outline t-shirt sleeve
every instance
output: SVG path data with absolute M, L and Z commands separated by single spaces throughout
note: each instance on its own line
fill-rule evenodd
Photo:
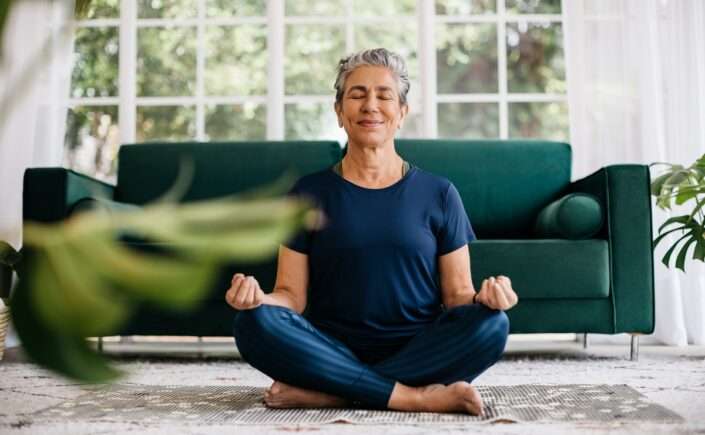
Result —
M 476 239 L 476 237 L 467 214 L 464 208 L 460 195 L 455 186 L 451 183 L 447 189 L 443 203 L 444 207 L 444 223 L 439 234 L 438 241 L 438 249 L 439 255 L 444 255 L 451 252 Z
M 302 228 L 293 236 L 282 244 L 287 247 L 300 253 L 307 254 L 309 253 L 311 232 L 303 228 Z M 287 195 L 293 197 L 301 197 L 302 195 L 298 181 L 290 190 Z

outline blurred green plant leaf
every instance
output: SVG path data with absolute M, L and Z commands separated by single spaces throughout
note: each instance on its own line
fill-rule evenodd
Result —
M 124 373 L 111 367 L 106 358 L 92 351 L 84 338 L 64 333 L 54 329 L 37 310 L 33 301 L 37 278 L 24 272 L 13 295 L 10 306 L 12 321 L 25 352 L 36 363 L 54 372 L 70 378 L 92 383 L 107 382 L 114 380 Z M 22 267 L 31 268 L 28 264 L 32 260 L 27 258 Z
M 107 335 L 125 320 L 128 314 L 124 297 L 111 291 L 89 268 L 81 265 L 71 249 L 65 243 L 40 250 L 32 259 L 31 271 L 37 285 L 32 292 L 32 299 L 37 311 L 51 327 L 66 334 L 82 336 L 96 336 Z
M 249 194 L 179 204 L 172 202 L 184 192 L 183 184 L 173 194 L 140 209 L 124 209 L 104 214 L 100 209 L 79 213 L 60 223 L 46 224 L 27 222 L 24 228 L 25 248 L 30 254 L 19 263 L 20 286 L 13 296 L 11 307 L 16 316 L 18 333 L 30 358 L 41 365 L 71 378 L 88 382 L 103 382 L 120 375 L 87 345 L 84 337 L 110 335 L 118 331 L 136 305 L 147 302 L 172 310 L 189 310 L 202 300 L 204 292 L 211 288 L 221 266 L 232 261 L 252 262 L 270 258 L 280 245 L 303 226 L 310 227 L 321 220 L 309 201 L 286 197 L 259 197 Z M 283 183 L 281 179 L 256 192 L 267 194 L 288 190 L 290 180 Z M 127 243 L 118 237 L 121 233 L 135 237 L 140 241 Z M 45 337 L 51 337 L 52 345 L 47 345 Z M 189 175 L 178 178 L 191 181 Z

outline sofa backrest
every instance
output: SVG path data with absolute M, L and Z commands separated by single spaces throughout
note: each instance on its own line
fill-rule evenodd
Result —
M 397 139 L 395 143 L 397 152 L 410 162 L 424 170 L 446 177 L 454 183 L 463 198 L 464 205 L 479 238 L 530 238 L 534 220 L 542 208 L 563 193 L 570 181 L 571 173 L 571 150 L 568 144 L 548 141 L 494 140 Z M 118 178 L 115 200 L 137 204 L 144 204 L 159 197 L 172 186 L 177 176 L 181 156 L 191 157 L 195 164 L 194 180 L 183 200 L 195 200 L 237 193 L 268 184 L 277 179 L 288 170 L 295 176 L 305 175 L 333 165 L 342 157 L 343 152 L 336 141 L 251 141 L 245 142 L 179 143 L 151 143 L 123 145 L 119 151 Z
M 182 156 L 191 158 L 195 165 L 195 171 L 192 183 L 182 200 L 187 201 L 223 196 L 245 191 L 271 183 L 288 171 L 296 178 L 331 166 L 341 158 L 340 145 L 335 141 L 249 141 L 245 142 L 171 143 L 148 143 L 123 145 L 119 150 L 117 185 L 115 195 L 115 200 L 137 204 L 144 204 L 161 196 L 173 185 L 178 173 Z
M 447 177 L 457 187 L 478 238 L 530 238 L 534 220 L 542 208 L 560 195 L 570 182 L 571 174 L 571 150 L 569 144 L 549 141 L 504 140 L 433 140 L 399 139 L 395 141 L 397 152 L 406 160 L 426 171 Z

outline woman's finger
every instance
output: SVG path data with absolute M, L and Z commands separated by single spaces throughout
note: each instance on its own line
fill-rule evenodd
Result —
M 495 283 L 496 290 L 497 308 L 500 309 L 505 309 L 509 308 L 510 305 L 501 284 L 497 282 L 498 283 Z
M 237 294 L 244 281 L 245 277 L 241 274 L 238 275 L 240 276 L 236 276 L 233 280 L 232 283 L 232 287 L 235 293 Z
M 506 298 L 510 306 L 514 306 L 518 302 L 518 297 L 516 293 L 512 287 L 511 282 L 506 276 L 501 282 Z
M 248 290 L 247 295 L 245 298 L 245 306 L 250 307 L 252 307 L 254 303 L 254 297 L 256 290 L 255 286 L 253 284 Z
M 251 287 L 247 280 L 245 280 L 238 295 L 238 305 L 242 308 L 247 308 L 247 300 L 249 296 L 250 290 L 251 292 Z
M 496 289 L 495 287 L 496 281 L 495 277 L 490 277 L 488 281 L 488 299 L 489 305 L 487 305 L 491 308 L 497 308 L 497 304 Z

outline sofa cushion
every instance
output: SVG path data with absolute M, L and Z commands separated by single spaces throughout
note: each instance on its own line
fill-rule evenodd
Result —
M 433 140 L 401 139 L 395 141 L 397 151 L 406 160 L 422 169 L 448 178 L 457 188 L 478 238 L 531 238 L 535 218 L 544 206 L 564 192 L 569 184 L 571 175 L 571 150 L 568 144 L 555 142 L 518 140 L 501 141 L 497 140 Z
M 573 193 L 564 196 L 546 206 L 538 215 L 534 229 L 534 235 L 540 238 L 552 238 L 583 239 L 592 237 L 601 229 L 603 221 L 603 212 L 600 203 L 591 195 L 579 193 Z
M 540 239 L 536 240 L 477 240 L 470 244 L 472 278 L 476 289 L 480 288 L 482 280 L 490 276 L 504 275 L 509 277 L 520 299 L 564 299 L 603 298 L 608 297 L 610 286 L 609 250 L 607 241 L 599 239 L 577 240 L 551 239 Z
M 119 150 L 118 179 L 115 195 L 116 200 L 138 204 L 144 204 L 161 196 L 172 186 L 177 177 L 182 156 L 193 161 L 195 170 L 193 180 L 182 200 L 189 201 L 224 196 L 250 190 L 274 182 L 287 172 L 294 178 L 330 167 L 341 158 L 340 145 L 334 141 L 261 141 L 257 142 L 166 143 L 151 143 L 124 145 Z

